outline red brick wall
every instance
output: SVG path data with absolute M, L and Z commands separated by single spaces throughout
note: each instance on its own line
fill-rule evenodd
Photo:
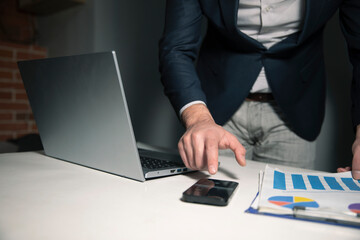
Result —
M 0 141 L 17 138 L 30 133 L 36 133 L 37 129 L 31 111 L 26 94 L 16 62 L 20 60 L 43 58 L 47 56 L 47 51 L 45 48 L 34 45 L 27 45 L 17 44 L 1 41 L 0 42 Z
M 36 19 L 33 15 L 23 12 L 19 11 L 18 6 L 18 0 L 0 0 L 0 26 L 1 24 L 0 33 L 0 40 L 3 41 L 13 42 L 25 44 L 30 44 L 34 42 L 36 38 Z

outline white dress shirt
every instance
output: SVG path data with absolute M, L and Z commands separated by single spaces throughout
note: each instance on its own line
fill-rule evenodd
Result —
M 305 0 L 239 0 L 239 5 L 237 17 L 237 25 L 239 30 L 254 39 L 263 44 L 268 49 L 283 40 L 290 35 L 301 30 L 302 26 L 305 7 Z M 264 68 L 262 68 L 250 92 L 272 92 L 268 84 Z M 187 104 L 181 108 L 179 114 L 181 115 L 184 110 L 192 105 L 200 103 L 205 104 L 203 101 L 194 101 Z
M 263 44 L 268 49 L 277 43 L 283 40 L 290 35 L 301 30 L 305 6 L 305 0 L 239 0 L 237 24 L 239 30 L 254 39 Z M 264 68 L 262 68 L 258 77 L 251 90 L 251 92 L 271 92 L 265 74 Z

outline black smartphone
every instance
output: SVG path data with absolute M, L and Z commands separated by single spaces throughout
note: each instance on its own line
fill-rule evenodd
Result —
M 206 204 L 221 206 L 225 206 L 228 205 L 229 200 L 232 194 L 238 185 L 238 182 L 220 180 L 214 179 L 200 179 L 193 185 L 183 193 L 182 200 L 188 202 Z

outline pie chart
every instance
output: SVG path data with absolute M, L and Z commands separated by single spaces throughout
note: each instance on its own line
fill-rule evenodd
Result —
M 349 210 L 355 213 L 356 213 L 360 214 L 360 203 L 355 203 L 351 204 L 348 206 Z
M 271 203 L 279 206 L 288 208 L 293 209 L 294 206 L 309 207 L 314 208 L 318 208 L 319 206 L 319 204 L 315 201 L 312 199 L 307 198 L 303 197 L 293 196 L 273 196 L 268 199 L 269 202 Z

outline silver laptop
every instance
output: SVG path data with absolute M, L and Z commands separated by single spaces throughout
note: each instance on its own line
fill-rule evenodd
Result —
M 183 164 L 179 155 L 175 154 L 138 149 L 133 131 L 119 69 L 115 52 L 100 53 L 25 61 L 18 62 L 18 64 L 25 87 L 44 148 L 46 155 L 99 170 L 141 181 L 147 179 L 183 173 L 190 171 Z

